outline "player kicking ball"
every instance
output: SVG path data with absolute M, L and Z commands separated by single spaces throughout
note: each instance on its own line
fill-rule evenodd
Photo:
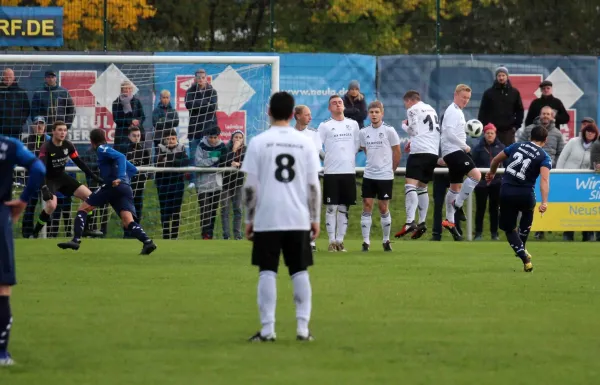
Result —
M 530 255 L 525 248 L 530 229 L 533 222 L 533 217 L 536 201 L 534 189 L 537 180 L 541 175 L 540 186 L 542 201 L 538 209 L 542 215 L 547 209 L 549 190 L 549 180 L 551 167 L 551 158 L 543 149 L 549 132 L 541 126 L 536 126 L 531 133 L 531 141 L 512 144 L 494 158 L 491 163 L 490 170 L 486 175 L 486 180 L 489 184 L 494 178 L 498 166 L 508 159 L 509 163 L 502 178 L 500 197 L 500 228 L 506 233 L 507 241 L 515 252 L 517 257 L 522 260 L 525 272 L 531 272 L 533 268 Z M 517 230 L 517 222 L 520 211 L 521 217 Z
M 312 302 L 312 291 L 307 268 L 313 264 L 313 255 L 310 244 L 312 230 L 313 239 L 319 236 L 321 196 L 318 174 L 320 167 L 318 153 L 311 139 L 289 126 L 294 107 L 294 98 L 286 92 L 277 92 L 270 98 L 269 113 L 272 125 L 268 130 L 256 136 L 250 141 L 242 167 L 247 176 L 243 189 L 246 212 L 246 237 L 253 241 L 252 264 L 259 267 L 259 275 L 257 295 L 260 318 L 262 329 L 249 338 L 249 342 L 272 342 L 276 340 L 275 325 L 275 314 L 277 294 L 276 281 L 281 252 L 293 284 L 293 297 L 296 305 L 297 335 L 296 339 L 300 341 L 312 341 L 313 337 L 309 331 Z
M 379 101 L 369 103 L 368 111 L 371 124 L 360 131 L 360 145 L 366 154 L 366 165 L 362 185 L 363 211 L 361 217 L 361 229 L 363 238 L 362 251 L 368 253 L 370 246 L 370 231 L 372 223 L 372 214 L 374 199 L 377 198 L 380 215 L 380 221 L 383 233 L 383 250 L 391 253 L 390 236 L 392 218 L 389 211 L 389 202 L 392 198 L 394 172 L 400 163 L 401 153 L 399 136 L 393 127 L 383 122 L 384 110 L 383 104 Z
M 96 128 L 90 132 L 90 139 L 92 147 L 97 151 L 98 161 L 101 176 L 105 183 L 82 203 L 77 212 L 74 225 L 74 236 L 71 241 L 57 244 L 60 248 L 78 250 L 80 246 L 82 235 L 85 227 L 85 223 L 88 213 L 98 207 L 110 204 L 121 219 L 123 227 L 143 244 L 141 255 L 150 255 L 157 247 L 144 231 L 142 227 L 133 220 L 136 213 L 133 201 L 133 192 L 130 185 L 130 178 L 137 173 L 136 167 L 128 161 L 123 154 L 106 145 L 105 131 Z

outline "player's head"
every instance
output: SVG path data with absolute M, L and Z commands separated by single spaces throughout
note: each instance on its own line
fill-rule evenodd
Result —
M 121 94 L 124 95 L 129 96 L 133 95 L 133 83 L 130 81 L 126 80 L 121 83 Z
M 329 103 L 328 108 L 331 113 L 332 116 L 336 117 L 343 116 L 344 108 L 345 110 L 343 100 L 339 95 L 332 95 L 329 99 Z
M 544 106 L 540 111 L 540 122 L 545 126 L 547 126 L 554 121 L 555 117 L 555 112 L 553 108 L 549 106 Z
M 298 125 L 304 126 L 305 127 L 309 125 L 312 119 L 311 111 L 309 107 L 305 105 L 299 105 L 294 108 L 294 117 Z
M 548 135 L 548 130 L 544 127 L 540 125 L 537 125 L 532 129 L 531 134 L 531 142 L 535 142 L 541 146 L 543 146 L 546 142 Z
M 204 88 L 207 84 L 207 79 L 206 72 L 204 69 L 200 68 L 196 70 L 195 75 L 195 82 L 202 88 Z
M 403 98 L 404 104 L 406 109 L 408 109 L 419 102 L 421 99 L 419 92 L 414 90 L 410 90 L 405 93 Z
M 167 132 L 165 137 L 164 140 L 167 147 L 172 149 L 176 147 L 178 143 L 177 133 L 175 129 L 172 129 Z
M 139 143 L 141 140 L 141 131 L 139 127 L 137 126 L 131 126 L 129 129 L 129 136 L 128 134 L 129 140 L 133 143 Z
M 369 118 L 372 124 L 378 124 L 382 121 L 384 113 L 384 110 L 383 103 L 377 100 L 370 103 L 369 102 L 368 108 Z
M 93 129 L 90 133 L 90 141 L 93 148 L 97 148 L 101 145 L 106 144 L 106 138 L 105 131 L 101 129 Z
M 60 141 L 64 141 L 66 139 L 68 130 L 67 127 L 66 123 L 62 121 L 55 121 L 53 124 L 52 128 L 52 132 L 53 138 Z
M 221 132 L 220 127 L 216 126 L 208 130 L 205 135 L 206 135 L 207 141 L 210 146 L 213 147 L 218 145 L 220 141 L 220 137 L 219 136 Z
M 294 111 L 295 100 L 291 94 L 281 91 L 283 92 L 277 92 L 272 95 L 269 102 L 269 109 L 268 113 L 272 121 L 285 121 L 287 122 L 292 119 Z
M 34 133 L 38 134 L 42 134 L 45 133 L 46 129 L 46 121 L 44 117 L 42 116 L 38 116 L 33 119 L 32 126 Z
M 455 90 L 454 97 L 454 102 L 459 108 L 464 109 L 469 102 L 471 97 L 471 89 L 468 85 L 462 84 L 458 84 Z

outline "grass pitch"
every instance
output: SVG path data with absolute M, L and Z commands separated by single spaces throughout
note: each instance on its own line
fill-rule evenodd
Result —
M 313 287 L 313 317 L 310 328 L 317 340 L 311 344 L 295 342 L 295 319 L 291 284 L 284 268 L 278 276 L 277 343 L 251 344 L 245 340 L 259 328 L 256 301 L 257 271 L 249 265 L 249 241 L 158 241 L 159 250 L 147 258 L 139 256 L 140 244 L 132 240 L 85 240 L 79 252 L 60 251 L 51 240 L 21 240 L 16 243 L 19 284 L 13 294 L 14 325 L 10 349 L 18 365 L 0 369 L 0 385 L 147 384 L 461 384 L 600 384 L 600 336 L 598 332 L 600 259 L 597 243 L 530 243 L 535 269 L 532 274 L 522 273 L 522 265 L 505 242 L 464 243 L 395 241 L 393 253 L 383 253 L 374 238 L 370 254 L 360 253 L 360 241 L 346 242 L 349 253 L 318 252 L 311 276 Z

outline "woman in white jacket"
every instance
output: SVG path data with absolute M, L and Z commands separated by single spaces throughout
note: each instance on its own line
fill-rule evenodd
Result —
M 598 138 L 598 129 L 596 125 L 592 123 L 584 123 L 580 131 L 581 133 L 579 137 L 569 140 L 561 153 L 557 162 L 556 169 L 582 169 L 589 170 L 591 167 L 591 149 L 592 145 Z M 574 232 L 563 232 L 563 240 L 568 241 L 574 241 Z M 592 239 L 594 232 L 583 232 L 583 241 L 593 240 Z

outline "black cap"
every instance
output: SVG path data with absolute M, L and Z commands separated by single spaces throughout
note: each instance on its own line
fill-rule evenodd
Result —
M 593 118 L 589 117 L 584 117 L 581 121 L 581 123 L 590 123 L 595 124 L 595 120 Z
M 544 81 L 540 83 L 539 87 L 542 88 L 548 86 L 552 87 L 553 85 L 553 83 L 552 82 L 548 80 L 544 80 Z
M 45 77 L 49 77 L 52 76 L 56 77 L 56 74 L 54 70 L 49 70 L 45 71 Z

